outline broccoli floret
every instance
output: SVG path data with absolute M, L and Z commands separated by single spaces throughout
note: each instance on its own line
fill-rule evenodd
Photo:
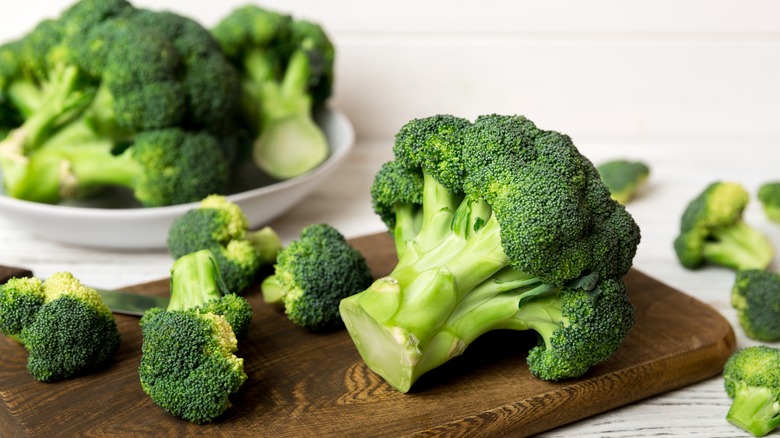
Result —
M 780 274 L 756 269 L 737 272 L 731 293 L 731 304 L 737 311 L 738 321 L 748 337 L 756 340 L 772 342 L 780 340 Z
M 631 200 L 636 193 L 647 181 L 649 177 L 650 171 L 649 167 L 644 162 L 638 161 L 632 161 L 621 159 L 616 159 L 602 163 L 596 167 L 602 180 L 610 191 L 612 198 L 623 204 Z
M 281 241 L 273 229 L 266 227 L 256 231 L 249 231 L 247 219 L 240 207 L 221 195 L 211 195 L 201 200 L 198 208 L 190 210 L 175 219 L 170 225 L 167 240 L 168 249 L 174 259 L 199 250 L 207 249 L 212 251 L 228 289 L 239 294 L 255 281 L 260 268 L 272 264 L 276 259 L 276 254 L 282 247 Z
M 764 346 L 751 346 L 738 351 L 729 358 L 724 367 L 723 374 L 725 382 L 725 389 L 728 395 L 733 401 L 727 415 L 727 421 L 756 436 L 765 436 L 780 425 L 780 349 Z
M 313 109 L 323 105 L 332 92 L 334 53 L 334 46 L 320 25 L 252 5 L 248 5 L 235 10 L 216 25 L 212 32 L 228 57 L 237 68 L 242 76 L 244 99 L 244 115 L 253 130 L 252 158 L 258 167 L 274 178 L 285 179 L 301 175 L 313 169 L 325 160 L 330 151 L 324 134 L 313 118 Z
M 681 264 L 688 269 L 696 269 L 708 263 L 727 267 L 735 270 L 766 269 L 774 257 L 774 249 L 765 235 L 744 221 L 743 214 L 749 200 L 749 194 L 740 183 L 718 181 L 711 184 L 687 205 L 681 219 L 680 232 L 674 242 L 674 249 Z
M 113 315 L 95 290 L 85 286 L 69 272 L 58 272 L 44 281 L 34 278 L 13 278 L 0 287 L 0 328 L 4 334 L 22 343 L 29 353 L 27 369 L 35 379 L 44 382 L 54 382 L 97 370 L 106 365 L 113 356 L 120 343 L 120 335 Z
M 529 370 L 542 379 L 556 380 L 579 376 L 608 357 L 618 348 L 633 324 L 633 311 L 621 278 L 631 266 L 640 238 L 639 228 L 624 207 L 613 199 L 591 162 L 581 155 L 567 135 L 539 129 L 524 116 L 480 115 L 473 123 L 448 114 L 413 120 L 402 127 L 395 139 L 394 160 L 381 168 L 371 190 L 374 207 L 395 238 L 399 261 L 389 276 L 376 280 L 368 289 L 341 301 L 340 311 L 347 328 L 366 364 L 403 393 L 424 373 L 463 353 L 470 343 L 487 331 L 498 329 L 536 330 L 540 344 L 529 353 Z
M 183 256 L 176 260 L 171 269 L 171 300 L 167 309 L 155 308 L 148 311 L 141 317 L 142 351 L 139 373 L 142 388 L 155 404 L 172 414 L 188 421 L 200 424 L 214 421 L 231 406 L 229 397 L 238 391 L 247 378 L 242 359 L 236 356 L 238 341 L 246 336 L 251 322 L 252 308 L 245 299 L 227 292 L 212 254 L 207 249 Z
M 348 243 L 340 232 L 328 224 L 314 224 L 303 228 L 299 238 L 280 251 L 274 269 L 274 274 L 268 276 L 262 283 L 262 293 L 266 303 L 282 305 L 289 320 L 298 325 L 314 331 L 325 331 L 344 327 L 339 314 L 339 304 L 342 299 L 364 290 L 371 284 L 373 277 L 364 257 Z
M 223 188 L 234 153 L 231 148 L 234 122 L 241 100 L 238 75 L 208 31 L 190 19 L 168 12 L 154 12 L 136 8 L 122 0 L 81 0 L 57 18 L 44 21 L 17 42 L 5 45 L 1 56 L 10 63 L 0 71 L 4 108 L 14 108 L 21 120 L 0 143 L 0 162 L 6 194 L 21 199 L 49 203 L 93 194 L 97 189 L 110 185 L 129 186 L 144 207 L 194 202 Z M 152 151 L 164 159 L 132 159 L 148 153 L 149 143 L 173 144 L 176 152 Z M 86 168 L 85 174 L 78 174 L 77 168 Z
M 761 185 L 758 192 L 758 198 L 762 205 L 766 215 L 772 222 L 780 223 L 780 181 L 776 182 L 769 182 Z

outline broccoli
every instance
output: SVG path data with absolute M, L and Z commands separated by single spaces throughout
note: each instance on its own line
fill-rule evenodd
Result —
M 167 309 L 155 308 L 148 310 L 141 319 L 142 341 L 139 375 L 142 388 L 154 403 L 173 415 L 198 424 L 212 422 L 226 411 L 231 405 L 229 397 L 238 391 L 247 378 L 242 359 L 236 356 L 238 341 L 246 337 L 252 318 L 252 308 L 245 299 L 226 290 L 214 258 L 207 249 L 183 256 L 176 260 L 171 269 L 171 300 Z
M 770 182 L 762 184 L 759 188 L 758 194 L 758 198 L 762 205 L 766 215 L 771 221 L 780 223 L 780 181 L 775 182 Z
M 154 12 L 136 8 L 124 0 L 81 0 L 63 12 L 58 18 L 45 20 L 23 37 L 0 48 L 0 56 L 6 63 L 0 70 L 1 119 L 13 116 L 21 123 L 11 126 L 0 146 L 0 162 L 6 194 L 20 199 L 49 203 L 89 196 L 105 186 L 128 187 L 143 206 L 158 206 L 193 202 L 222 189 L 228 180 L 233 152 L 235 120 L 242 99 L 238 75 L 208 31 L 192 20 L 169 12 Z
M 312 170 L 326 159 L 330 151 L 324 134 L 313 118 L 313 110 L 322 106 L 331 94 L 333 80 L 334 46 L 320 25 L 252 5 L 248 5 L 237 9 L 220 21 L 211 31 L 227 56 L 240 72 L 244 92 L 243 107 L 245 120 L 252 128 L 252 157 L 258 167 L 272 177 L 279 179 L 293 178 Z
M 649 167 L 643 162 L 639 161 L 632 161 L 621 159 L 616 159 L 602 163 L 596 167 L 601 178 L 610 191 L 612 198 L 623 204 L 627 203 L 646 182 L 649 177 L 650 171 Z
M 780 425 L 780 349 L 764 346 L 751 346 L 738 351 L 729 358 L 724 367 L 723 374 L 725 382 L 725 389 L 728 395 L 733 401 L 727 415 L 727 420 L 733 424 L 756 436 L 765 436 Z
M 27 369 L 35 379 L 44 382 L 54 382 L 98 370 L 105 366 L 113 356 L 120 343 L 120 335 L 113 315 L 95 290 L 85 286 L 69 272 L 57 272 L 44 281 L 33 277 L 12 278 L 0 287 L 0 332 L 23 344 L 29 353 Z
M 248 231 L 248 221 L 240 207 L 221 195 L 210 195 L 201 200 L 199 207 L 188 211 L 175 219 L 170 225 L 167 240 L 168 249 L 174 259 L 199 250 L 208 249 L 212 251 L 228 290 L 239 293 L 255 282 L 260 267 L 271 265 L 276 259 L 276 254 L 282 247 L 279 237 L 269 226 L 256 231 Z
M 339 304 L 342 299 L 364 290 L 372 283 L 373 277 L 364 257 L 348 243 L 339 231 L 327 224 L 312 224 L 303 229 L 298 240 L 292 242 L 279 252 L 274 273 L 266 278 L 261 285 L 263 297 L 267 303 L 282 305 L 289 320 L 298 325 L 314 331 L 325 331 L 344 327 L 339 314 Z
M 731 304 L 737 311 L 738 321 L 748 337 L 756 340 L 772 342 L 780 340 L 780 274 L 754 269 L 737 272 L 731 293 Z
M 774 257 L 774 248 L 766 236 L 743 220 L 743 213 L 749 201 L 749 194 L 740 183 L 716 181 L 712 183 L 687 205 L 681 219 L 680 234 L 674 239 L 674 249 L 680 263 L 688 269 L 695 269 L 709 263 L 726 267 L 736 270 L 759 269 L 766 269 Z
M 539 129 L 524 116 L 481 115 L 473 122 L 450 115 L 440 115 L 409 121 L 396 136 L 393 160 L 380 168 L 371 190 L 373 206 L 395 238 L 399 261 L 388 276 L 376 280 L 368 289 L 341 301 L 340 311 L 348 331 L 367 365 L 403 393 L 424 373 L 463 353 L 469 344 L 484 333 L 496 329 L 535 330 L 540 340 L 528 355 L 529 370 L 540 379 L 556 380 L 580 376 L 590 367 L 607 359 L 618 347 L 633 325 L 634 312 L 621 277 L 629 271 L 640 237 L 639 228 L 625 208 L 611 197 L 592 163 L 580 154 L 567 135 Z

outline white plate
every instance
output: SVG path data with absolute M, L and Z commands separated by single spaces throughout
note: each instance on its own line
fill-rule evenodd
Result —
M 83 246 L 118 249 L 144 249 L 165 248 L 169 224 L 186 211 L 198 207 L 197 203 L 151 208 L 102 208 L 98 206 L 64 205 L 53 205 L 37 203 L 10 198 L 0 192 L 0 214 L 36 235 L 65 243 Z M 331 154 L 325 162 L 312 171 L 299 177 L 228 195 L 228 199 L 238 204 L 246 214 L 252 228 L 256 228 L 277 217 L 292 207 L 326 179 L 344 159 L 354 144 L 354 130 L 349 120 L 343 113 L 333 110 L 327 110 L 318 116 L 318 122 L 323 129 L 331 148 Z

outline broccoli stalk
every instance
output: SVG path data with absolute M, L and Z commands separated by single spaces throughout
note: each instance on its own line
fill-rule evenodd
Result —
M 733 401 L 726 417 L 728 421 L 755 436 L 764 436 L 780 426 L 780 349 L 763 346 L 753 346 L 738 351 L 731 356 L 725 365 L 723 372 L 726 392 Z
M 608 358 L 618 347 L 633 324 L 633 310 L 620 277 L 629 269 L 639 238 L 639 229 L 622 206 L 613 200 L 590 162 L 579 154 L 565 135 L 540 130 L 523 116 L 480 116 L 473 124 L 451 116 L 438 116 L 410 121 L 396 136 L 395 160 L 380 168 L 371 191 L 374 207 L 395 237 L 399 261 L 389 275 L 374 282 L 368 289 L 341 301 L 340 312 L 350 334 L 366 364 L 401 392 L 407 392 L 421 375 L 463 353 L 467 346 L 485 332 L 497 329 L 536 330 L 541 342 L 528 355 L 529 368 L 539 378 L 554 380 L 580 376 L 591 366 Z
M 207 249 L 180 257 L 175 261 L 171 270 L 171 300 L 167 309 L 154 308 L 146 312 L 140 320 L 143 339 L 139 375 L 142 389 L 159 406 L 174 415 L 197 424 L 214 421 L 231 406 L 229 397 L 238 391 L 247 378 L 242 359 L 235 355 L 239 340 L 246 337 L 252 319 L 252 308 L 244 298 L 227 292 L 212 254 Z

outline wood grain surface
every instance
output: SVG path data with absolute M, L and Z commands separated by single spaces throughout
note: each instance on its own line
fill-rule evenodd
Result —
M 693 298 L 633 269 L 625 279 L 636 311 L 636 325 L 619 351 L 609 360 L 591 369 L 583 378 L 557 383 L 544 382 L 531 376 L 525 364 L 526 351 L 536 341 L 532 333 L 492 332 L 475 341 L 464 355 L 423 376 L 407 395 L 397 392 L 364 365 L 345 330 L 316 335 L 291 324 L 283 314 L 264 304 L 257 287 L 245 293 L 256 311 L 249 337 L 239 344 L 239 356 L 243 357 L 249 378 L 233 400 L 234 406 L 215 423 L 199 426 L 174 418 L 152 403 L 140 388 L 137 372 L 141 342 L 138 318 L 116 315 L 123 338 L 114 362 L 103 371 L 62 382 L 47 384 L 34 381 L 26 371 L 26 352 L 20 345 L 4 337 L 0 341 L 0 437 L 47 436 L 179 436 L 201 434 L 212 436 L 445 436 L 528 436 L 716 375 L 735 347 L 734 333 L 726 320 L 717 312 Z M 389 273 L 395 261 L 392 245 L 387 235 L 381 234 L 351 240 L 365 254 L 376 277 Z M 127 288 L 140 293 L 167 294 L 167 279 Z

